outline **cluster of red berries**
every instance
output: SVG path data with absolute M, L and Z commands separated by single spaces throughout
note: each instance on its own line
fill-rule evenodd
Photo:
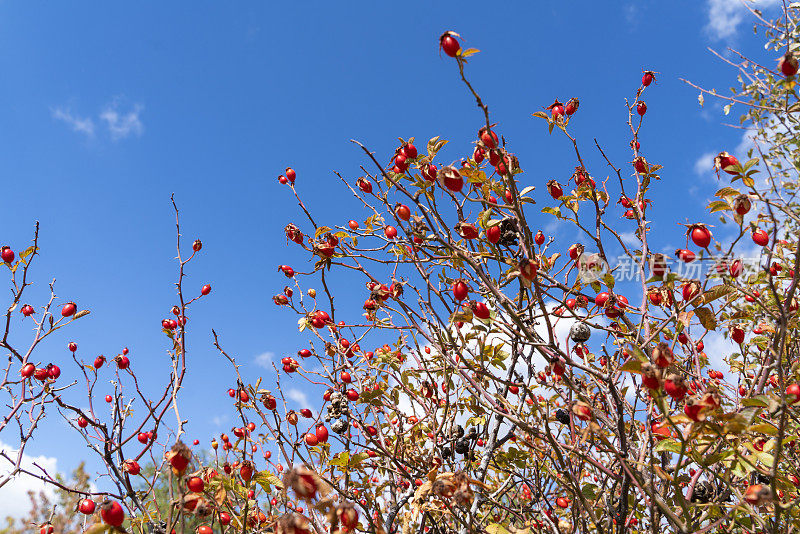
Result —
M 288 183 L 293 185 L 295 183 L 296 175 L 295 170 L 288 166 L 285 170 L 285 175 L 281 174 L 278 178 L 279 184 L 285 185 Z
M 28 379 L 32 377 L 37 380 L 44 382 L 50 380 L 55 380 L 60 377 L 61 372 L 60 367 L 51 363 L 44 367 L 38 368 L 32 363 L 27 363 L 21 368 L 20 373 L 23 379 Z

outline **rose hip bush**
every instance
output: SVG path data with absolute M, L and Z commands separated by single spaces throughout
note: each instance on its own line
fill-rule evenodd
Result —
M 657 89 L 658 72 L 647 70 L 624 110 L 631 137 L 619 141 L 631 152 L 627 161 L 613 161 L 596 140 L 587 147 L 571 133 L 570 121 L 581 120 L 579 98 L 569 95 L 533 113 L 533 125 L 563 138 L 574 150 L 574 173 L 539 184 L 525 179 L 524 164 L 466 75 L 467 60 L 479 51 L 463 48 L 460 35 L 446 31 L 438 42 L 445 61 L 451 62 L 481 110 L 472 146 L 451 148 L 444 139 L 400 139 L 394 154 L 376 154 L 357 141 L 365 161 L 361 177 L 339 177 L 363 209 L 355 220 L 322 220 L 303 199 L 303 174 L 288 167 L 277 182 L 299 202 L 298 219 L 285 224 L 286 243 L 301 250 L 309 262 L 277 268 L 287 285 L 271 298 L 300 329 L 298 354 L 281 359 L 275 383 L 247 383 L 215 331 L 213 344 L 234 369 L 228 397 L 240 420 L 230 432 L 212 440 L 209 456 L 198 456 L 185 444 L 178 395 L 186 371 L 186 311 L 211 294 L 210 284 L 186 297 L 183 268 L 203 249 L 200 240 L 185 248 L 178 237 L 177 303 L 162 324 L 172 354 L 161 396 L 149 398 L 142 392 L 125 350 L 112 359 L 82 360 L 78 344 L 68 346 L 82 380 L 62 386 L 59 367 L 36 359 L 33 351 L 46 336 L 88 313 L 72 302 L 59 307 L 54 296 L 38 309 L 23 298 L 37 243 L 16 256 L 9 247 L 2 250 L 14 291 L 3 342 L 11 357 L 3 381 L 9 408 L 0 430 L 21 432 L 19 456 L 4 456 L 13 468 L 57 485 L 75 499 L 74 509 L 58 513 L 83 514 L 86 531 L 331 533 L 457 532 L 792 532 L 798 530 L 800 376 L 797 335 L 800 209 L 795 198 L 798 185 L 797 7 L 789 6 L 776 21 L 759 20 L 776 67 L 745 59 L 736 64 L 740 86 L 729 95 L 697 86 L 701 93 L 745 109 L 741 119 L 753 138 L 748 153 L 732 154 L 722 147 L 713 162 L 720 184 L 705 220 L 686 225 L 683 249 L 663 255 L 647 216 L 670 185 L 669 163 L 649 159 L 639 137 L 650 113 L 644 97 Z M 102 460 L 108 475 L 102 488 L 70 487 L 47 473 L 21 468 L 21 452 L 46 410 L 60 412 Z M 113 407 L 110 418 L 95 411 L 94 388 L 106 366 L 114 368 L 115 394 L 104 399 Z M 26 350 L 9 344 L 7 334 L 15 312 L 36 323 L 34 339 Z M 288 409 L 283 390 L 290 383 L 320 394 L 319 408 Z M 540 229 L 555 221 L 580 233 L 581 242 L 567 242 Z M 62 390 L 86 386 L 88 409 L 64 401 Z M 705 345 L 728 348 L 723 354 L 707 353 Z M 338 302 L 360 292 L 359 305 Z M 52 520 L 37 526 L 49 534 Z

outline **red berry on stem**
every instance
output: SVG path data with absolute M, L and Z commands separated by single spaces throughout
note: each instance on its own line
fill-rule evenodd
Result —
M 187 483 L 187 487 L 189 491 L 198 493 L 203 491 L 205 485 L 203 480 L 199 477 L 190 477 Z
M 642 85 L 646 87 L 650 85 L 655 79 L 655 75 L 653 71 L 646 71 L 643 73 L 642 80 Z
M 548 191 L 552 197 L 557 200 L 563 196 L 563 190 L 560 184 L 554 180 L 550 180 L 547 184 Z
M 410 220 L 411 213 L 409 207 L 405 205 L 398 203 L 395 208 L 395 213 L 400 220 L 406 221 Z
M 495 244 L 499 242 L 501 235 L 501 229 L 499 224 L 489 227 L 486 231 L 487 240 L 491 243 Z
M 492 130 L 484 127 L 479 130 L 479 137 L 481 141 L 487 148 L 492 149 L 497 148 L 498 144 L 498 135 Z M 490 152 L 490 163 L 495 166 L 495 163 L 492 163 L 493 152 Z
M 711 239 L 711 233 L 708 228 L 702 225 L 691 225 L 689 229 L 690 236 L 695 245 L 701 248 L 706 248 L 710 245 Z
M 62 307 L 61 313 L 63 317 L 68 317 L 72 316 L 76 313 L 77 309 L 77 305 L 73 302 L 69 302 Z
M 328 441 L 329 434 L 327 428 L 321 424 L 316 427 L 316 436 L 319 442 L 323 443 Z
M 134 476 L 140 473 L 141 468 L 137 461 L 133 460 L 127 460 L 123 465 L 123 470 L 130 474 Z
M 209 284 L 205 284 L 207 285 L 202 286 L 201 291 L 201 295 L 208 295 L 211 291 L 211 287 Z
M 83 499 L 80 503 L 78 508 L 79 512 L 86 515 L 90 515 L 94 513 L 96 507 L 95 502 L 90 499 Z
M 578 110 L 579 104 L 579 100 L 576 98 L 571 98 L 567 103 L 564 109 L 566 114 L 571 116 Z
M 24 378 L 29 378 L 34 375 L 36 369 L 35 365 L 31 363 L 26 363 L 22 368 L 20 372 L 21 376 Z
M 778 67 L 784 75 L 788 77 L 797 74 L 799 65 L 798 66 L 798 61 L 794 56 L 792 52 L 787 52 L 779 61 Z
M 734 156 L 728 153 L 723 151 L 715 157 L 715 168 L 720 169 L 729 174 L 734 175 L 738 174 L 736 170 L 728 169 L 731 167 L 739 164 L 738 159 Z
M 764 246 L 768 245 L 769 241 L 769 235 L 765 230 L 761 229 L 756 229 L 752 234 L 752 238 L 753 242 L 760 246 Z
M 440 47 L 448 56 L 452 57 L 456 57 L 457 53 L 461 49 L 460 45 L 454 36 L 454 35 L 458 35 L 450 31 L 443 33 L 440 37 Z
M 454 297 L 457 301 L 462 301 L 466 299 L 468 295 L 469 290 L 467 284 L 462 280 L 458 280 L 453 283 L 452 289 Z
M 644 101 L 640 101 L 637 105 L 637 113 L 641 116 L 642 116 L 646 113 L 647 109 L 647 105 Z
M 100 513 L 102 521 L 107 524 L 116 527 L 121 526 L 125 518 L 125 514 L 120 504 L 116 501 L 106 500 L 100 505 Z
M 4 262 L 9 264 L 13 262 L 15 258 L 15 253 L 11 248 L 7 246 L 3 246 L 0 250 L 0 257 Z

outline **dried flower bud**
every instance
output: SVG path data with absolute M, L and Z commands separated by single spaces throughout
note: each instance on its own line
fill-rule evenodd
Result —
M 314 499 L 320 488 L 321 480 L 315 472 L 304 466 L 297 466 L 286 472 L 283 478 L 284 487 L 292 489 L 298 498 L 309 500 Z
M 674 356 L 673 352 L 667 343 L 661 341 L 652 352 L 653 361 L 658 367 L 663 368 L 669 367 L 674 362 Z
M 172 447 L 170 451 L 166 453 L 165 457 L 172 467 L 173 472 L 178 475 L 182 475 L 188 466 L 192 456 L 190 449 L 181 441 L 179 439 Z
M 311 530 L 309 522 L 304 516 L 294 513 L 292 514 L 285 514 L 278 519 L 275 526 L 275 534 L 310 534 Z

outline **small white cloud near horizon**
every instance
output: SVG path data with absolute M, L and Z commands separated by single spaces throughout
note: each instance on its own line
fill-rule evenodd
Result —
M 708 20 L 704 30 L 712 37 L 716 40 L 732 39 L 736 34 L 739 26 L 750 14 L 747 9 L 742 0 L 707 0 L 707 10 Z M 754 8 L 762 9 L 779 4 L 778 0 L 746 0 L 748 5 Z
M 143 107 L 141 104 L 135 104 L 132 110 L 127 112 L 119 112 L 118 102 L 115 102 L 105 108 L 100 115 L 100 119 L 106 122 L 109 131 L 113 140 L 123 139 L 133 135 L 140 137 L 145 129 L 140 117 Z
M 0 519 L 9 516 L 16 518 L 21 518 L 27 514 L 31 507 L 28 491 L 37 492 L 42 491 L 52 499 L 55 495 L 54 488 L 37 479 L 25 474 L 19 474 L 4 485 L 0 490 Z M 35 463 L 45 469 L 50 475 L 55 476 L 57 472 L 57 458 L 44 456 L 30 456 L 23 453 L 21 467 L 36 473 L 38 469 L 33 465 Z M 15 458 L 18 449 L 0 441 L 0 450 L 5 451 L 10 457 Z M 0 477 L 4 477 L 10 470 L 10 464 L 3 458 L 0 467 Z
M 51 110 L 51 114 L 54 119 L 64 122 L 75 132 L 81 133 L 89 137 L 93 137 L 95 132 L 95 125 L 93 120 L 89 117 L 83 118 L 72 114 L 71 110 L 68 108 L 59 107 Z

